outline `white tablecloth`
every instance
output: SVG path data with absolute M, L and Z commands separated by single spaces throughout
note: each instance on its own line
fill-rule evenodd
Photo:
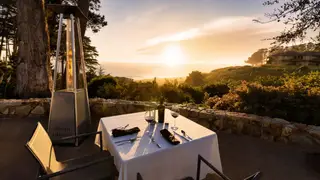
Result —
M 138 172 L 142 175 L 144 180 L 171 180 L 180 179 L 189 176 L 196 178 L 197 160 L 198 153 L 215 166 L 218 169 L 222 171 L 222 169 L 219 152 L 217 134 L 210 130 L 180 115 L 176 120 L 177 126 L 180 128 L 176 131 L 181 134 L 180 129 L 184 130 L 193 140 L 188 142 L 176 135 L 176 138 L 180 140 L 181 144 L 174 146 L 168 143 L 161 135 L 159 131 L 164 128 L 164 124 L 156 124 L 153 131 L 155 140 L 163 148 L 158 148 L 155 144 L 151 142 L 147 132 L 148 125 L 144 118 L 145 111 L 144 112 L 136 113 L 109 117 L 101 118 L 98 128 L 98 131 L 102 131 L 103 135 L 103 144 L 105 149 L 108 149 L 115 159 L 115 164 L 119 172 L 119 180 L 136 180 L 136 175 Z M 111 130 L 118 127 L 127 125 L 128 123 L 130 125 L 126 128 L 139 127 L 140 129 L 140 133 L 134 135 L 130 135 L 114 138 L 112 135 Z M 119 146 L 117 146 L 114 142 L 135 137 L 141 135 L 141 139 L 134 142 Z M 166 109 L 165 114 L 165 122 L 169 122 L 169 129 L 172 133 L 171 127 L 174 119 L 171 115 L 169 110 Z M 205 177 L 207 173 L 212 173 L 214 172 L 202 163 L 201 170 L 201 178 Z M 95 143 L 99 145 L 98 135 Z

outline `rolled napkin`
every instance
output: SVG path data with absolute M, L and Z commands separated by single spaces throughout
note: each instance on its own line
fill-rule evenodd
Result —
M 117 137 L 133 134 L 137 133 L 141 130 L 137 127 L 134 127 L 130 129 L 112 129 L 112 133 L 113 137 Z
M 172 135 L 167 129 L 163 129 L 161 130 L 160 131 L 160 132 L 164 139 L 165 139 L 170 143 L 174 145 L 180 144 L 180 141 L 175 138 L 174 135 Z

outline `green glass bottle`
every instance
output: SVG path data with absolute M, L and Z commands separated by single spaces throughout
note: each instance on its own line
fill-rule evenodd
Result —
M 165 111 L 165 107 L 163 103 L 164 103 L 164 100 L 161 96 L 160 101 L 160 103 L 157 108 L 158 112 L 158 123 L 164 123 Z

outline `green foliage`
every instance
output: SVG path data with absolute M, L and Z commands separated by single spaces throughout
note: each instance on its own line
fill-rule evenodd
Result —
M 89 69 L 86 73 L 86 74 L 87 81 L 88 83 L 92 81 L 93 78 L 97 77 L 96 72 L 95 73 L 94 69 Z
M 213 98 L 212 103 L 214 103 L 214 108 L 222 110 L 233 111 L 235 111 L 244 112 L 238 109 L 242 109 L 242 102 L 239 100 L 241 100 L 237 94 L 233 93 L 228 93 L 230 94 L 225 94 L 222 98 L 218 99 L 214 99 Z
M 99 55 L 97 49 L 96 51 L 96 47 L 91 45 L 91 39 L 89 37 L 85 36 L 84 36 L 83 40 L 84 58 L 86 67 L 88 71 L 94 71 L 98 68 L 97 67 L 99 64 L 97 59 L 98 55 Z
M 279 35 L 272 39 L 277 43 L 282 44 L 286 43 L 295 42 L 296 40 L 300 40 L 308 37 L 307 33 L 318 30 L 319 21 L 319 17 L 318 8 L 320 5 L 320 1 L 316 0 L 294 0 L 288 1 L 270 0 L 266 0 L 262 5 L 275 7 L 271 13 L 265 13 L 266 17 L 270 19 L 270 20 L 266 22 L 271 22 L 275 21 L 280 22 L 287 26 L 283 32 Z M 316 36 L 317 41 L 319 41 L 319 35 Z M 261 22 L 260 20 L 256 20 L 254 21 Z
M 192 71 L 186 78 L 185 83 L 192 86 L 202 86 L 204 83 L 204 75 L 199 71 Z
M 122 93 L 122 97 L 126 98 L 124 99 L 135 100 L 139 100 L 143 101 L 154 100 L 157 98 L 158 94 L 158 89 L 157 85 L 151 82 L 131 82 L 131 83 L 127 85 L 125 89 L 125 93 Z
M 311 72 L 305 75 L 297 75 L 296 73 L 283 76 L 280 84 L 277 82 L 269 84 L 273 80 L 252 82 L 244 82 L 234 90 L 220 98 L 216 96 L 208 99 L 206 103 L 208 106 L 223 110 L 242 112 L 255 114 L 265 116 L 277 117 L 286 119 L 290 121 L 319 125 L 320 123 L 320 114 L 318 110 L 320 107 L 320 72 Z M 272 79 L 274 77 L 267 77 Z
M 234 86 L 239 85 L 241 81 L 253 82 L 255 81 L 257 77 L 267 77 L 265 76 L 281 77 L 285 74 L 289 74 L 295 72 L 300 72 L 299 68 L 295 66 L 279 66 L 265 65 L 263 66 L 258 67 L 246 66 L 239 66 L 229 67 L 217 69 L 212 71 L 206 75 L 205 80 L 206 84 L 215 83 L 219 83 L 228 84 L 230 88 L 230 86 Z M 310 71 L 302 72 L 302 74 L 306 74 L 312 70 L 318 70 L 318 68 L 314 68 L 316 69 L 310 69 Z
M 4 62 L 0 61 L 0 98 L 15 98 L 14 90 L 15 88 L 15 76 L 16 68 L 15 64 L 12 63 L 12 59 L 15 57 L 11 55 L 9 63 Z
M 117 81 L 113 77 L 109 76 L 103 76 L 99 77 L 94 77 L 88 85 L 88 91 L 89 97 L 100 97 L 104 98 L 113 97 L 115 96 L 110 94 L 110 93 L 114 93 L 113 88 L 112 90 L 111 86 L 115 87 L 117 85 Z
M 180 84 L 178 88 L 181 89 L 182 93 L 185 95 L 187 96 L 185 97 L 191 98 L 191 100 L 195 103 L 199 104 L 203 102 L 204 97 L 204 93 L 200 87 L 193 87 L 189 85 L 185 84 L 182 84 L 181 86 Z
M 267 75 L 269 76 L 259 76 L 254 79 L 255 82 L 259 83 L 264 86 L 276 86 L 276 87 L 284 85 L 284 79 L 280 77 L 275 76 L 271 76 Z
M 261 64 L 265 61 L 267 51 L 269 50 L 266 49 L 259 49 L 259 50 L 255 52 L 249 57 L 247 61 L 244 62 L 254 65 Z
M 282 118 L 292 121 L 310 124 L 319 124 L 320 113 L 317 111 L 320 107 L 320 71 L 316 71 L 312 68 L 280 67 L 265 66 L 259 67 L 252 67 L 246 66 L 244 67 L 232 67 L 215 70 L 205 76 L 210 76 L 218 71 L 223 77 L 224 82 L 220 81 L 214 81 L 217 83 L 209 83 L 201 87 L 192 86 L 186 83 L 180 83 L 176 80 L 166 80 L 163 85 L 158 85 L 156 78 L 148 81 L 135 81 L 129 78 L 105 76 L 97 77 L 92 80 L 89 85 L 89 89 L 90 97 L 92 97 L 92 89 L 96 89 L 94 97 L 111 98 L 118 98 L 130 100 L 151 101 L 156 100 L 163 95 L 167 102 L 176 103 L 181 103 L 190 102 L 199 104 L 203 104 L 212 108 L 223 110 L 256 114 L 258 115 Z M 253 78 L 248 74 L 254 74 Z
M 209 97 L 205 102 L 205 104 L 211 108 L 213 108 L 215 105 L 216 104 L 221 100 L 221 98 L 217 96 L 213 96 L 215 97 Z
M 178 85 L 177 81 L 173 81 L 173 82 L 168 81 L 160 87 L 160 91 L 162 95 L 166 100 L 168 102 L 177 103 L 181 103 L 186 101 L 186 99 L 190 99 L 190 97 L 186 97 L 178 87 Z
M 120 97 L 120 93 L 117 88 L 117 86 L 113 85 L 115 84 L 108 82 L 110 83 L 106 83 L 102 86 L 99 86 L 96 92 L 97 97 L 99 97 L 107 99 L 118 99 Z
M 217 97 L 222 97 L 223 95 L 228 93 L 230 89 L 227 84 L 217 83 L 216 84 L 212 84 L 206 85 L 203 87 L 203 91 L 208 93 L 210 97 L 219 96 Z

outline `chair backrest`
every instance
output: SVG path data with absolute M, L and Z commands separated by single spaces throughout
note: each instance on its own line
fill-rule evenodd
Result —
M 61 165 L 56 159 L 55 153 L 52 144 L 51 140 L 49 136 L 46 131 L 40 123 L 38 121 L 38 124 L 31 138 L 27 143 L 26 145 L 29 150 L 37 160 L 48 175 L 49 174 L 61 170 Z
M 140 173 L 137 173 L 137 180 L 143 180 L 143 179 Z
M 197 170 L 196 180 L 200 180 L 200 176 L 201 162 L 203 162 L 209 167 L 216 173 L 215 177 L 219 176 L 220 177 L 224 180 L 230 180 L 230 178 L 229 178 L 216 168 L 210 163 L 200 155 L 198 155 Z M 261 172 L 259 171 L 250 176 L 244 179 L 245 180 L 259 180 L 261 176 Z M 213 179 L 212 177 L 211 179 Z
M 229 178 L 221 172 L 210 163 L 200 155 L 198 155 L 197 169 L 197 173 L 196 180 L 200 180 L 200 174 L 201 162 L 203 162 L 209 167 L 218 175 L 224 180 L 230 180 L 230 178 Z

